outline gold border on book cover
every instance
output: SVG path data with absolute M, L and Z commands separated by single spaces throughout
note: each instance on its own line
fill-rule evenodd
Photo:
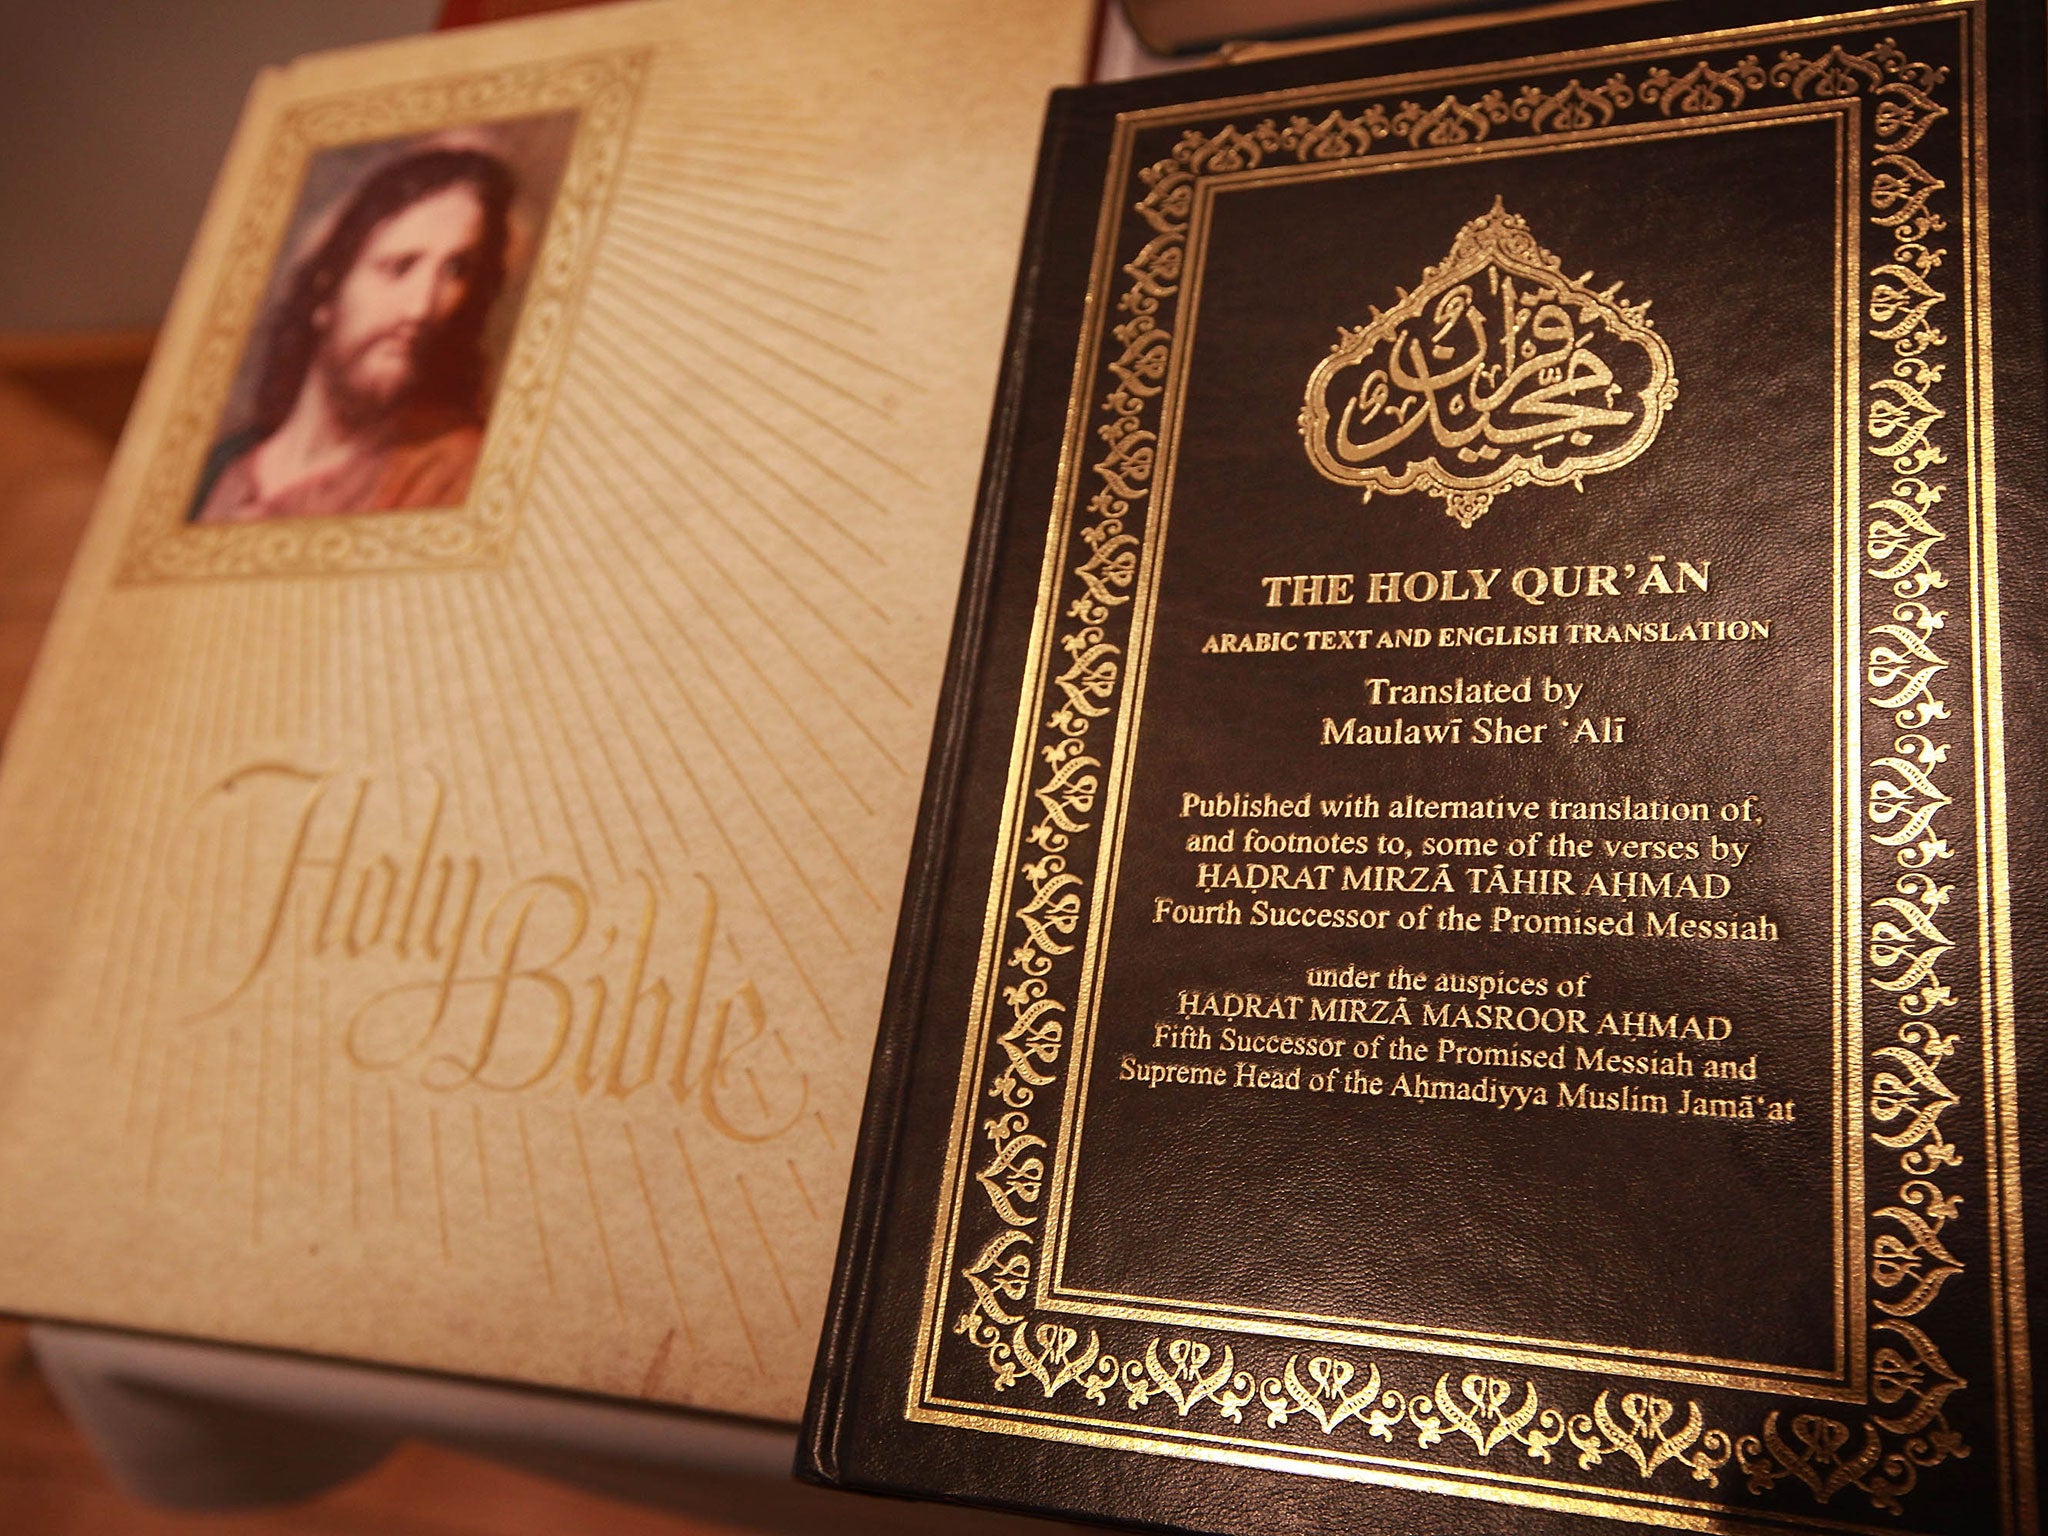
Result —
M 1111 760 L 1123 769 L 1110 777 L 1100 828 L 1110 870 L 1091 907 L 1098 917 L 1087 929 L 1071 1050 L 1080 1070 L 1068 1075 L 1052 1174 L 1034 1301 L 1040 1307 L 1172 1324 L 1204 1323 L 1230 1329 L 1263 1323 L 1278 1335 L 1402 1347 L 1452 1355 L 1483 1347 L 1497 1360 L 1603 1369 L 1622 1359 L 1647 1375 L 1720 1384 L 1791 1385 L 1822 1395 L 1851 1396 L 1860 1391 L 1863 1291 L 1844 1225 L 1834 1222 L 1829 1281 L 1835 1298 L 1834 1363 L 1823 1369 L 1500 1334 L 1460 1334 L 1368 1319 L 1202 1304 L 1069 1286 L 1064 1275 L 1078 1147 L 1086 1127 L 1088 1078 L 1137 739 L 1142 717 L 1159 583 L 1140 577 L 1133 599 L 1129 707 L 1118 722 Z M 1833 128 L 1836 212 L 1832 258 L 1844 310 L 1836 315 L 1832 351 L 1840 357 L 1858 323 L 1853 265 L 1854 200 L 1847 170 L 1854 153 L 1853 126 L 1842 103 L 1821 101 L 1710 116 L 1696 124 L 1613 124 L 1562 131 L 1536 144 L 1509 139 L 1488 158 L 1508 158 L 1605 144 L 1765 130 L 1777 125 L 1820 122 Z M 1830 918 L 1833 949 L 1844 959 L 1831 1010 L 1833 1093 L 1839 1098 L 1861 1028 L 1860 953 L 1852 941 L 1846 892 L 1861 880 L 1846 732 L 1862 698 L 1851 625 L 1844 624 L 1830 644 L 1834 695 L 1831 855 L 1837 877 Z M 1221 195 L 1269 185 L 1406 170 L 1463 158 L 1412 151 L 1350 166 L 1255 165 L 1203 178 L 1194 185 L 1175 349 L 1177 365 L 1193 352 L 1214 200 Z M 1854 391 L 1844 369 L 1832 425 L 1835 472 L 1829 520 L 1839 567 L 1828 574 L 1838 604 L 1854 595 L 1855 571 L 1846 558 L 1855 541 L 1847 450 L 1856 435 Z M 1170 526 L 1172 453 L 1179 440 L 1186 368 L 1169 370 L 1160 442 L 1159 496 L 1147 543 L 1162 548 Z M 1659 339 L 1626 457 L 1582 469 L 1596 474 L 1638 455 L 1670 403 L 1671 359 Z M 1465 485 L 1439 481 L 1448 516 L 1466 527 L 1484 510 L 1463 499 L 1527 483 L 1513 458 Z M 1838 1208 L 1847 1188 L 1861 1180 L 1859 1106 L 1851 1098 L 1831 1149 L 1831 1182 Z
M 175 405 L 147 461 L 118 575 L 120 583 L 236 577 L 317 576 L 496 564 L 509 553 L 573 327 L 571 323 L 597 248 L 652 51 L 633 49 L 335 94 L 288 105 L 273 124 L 242 204 L 195 343 L 183 361 Z M 524 262 L 524 281 L 460 504 L 308 516 L 238 524 L 200 525 L 190 516 L 244 364 L 265 321 L 265 307 L 315 159 L 324 153 L 384 141 L 445 139 L 544 114 L 572 116 L 574 127 L 538 243 Z

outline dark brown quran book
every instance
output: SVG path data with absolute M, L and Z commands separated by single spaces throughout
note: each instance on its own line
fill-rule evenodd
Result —
M 2043 10 L 1994 0 L 1812 14 L 1749 1 L 1589 10 L 1057 95 L 1049 117 L 999 402 L 799 1473 L 846 1487 L 1205 1533 L 1565 1532 L 1609 1522 L 1711 1532 L 2039 1533 L 2042 1501 L 2032 1349 L 2048 1266 L 2044 801 Z

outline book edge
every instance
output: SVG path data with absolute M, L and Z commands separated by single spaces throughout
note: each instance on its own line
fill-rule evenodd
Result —
M 967 780 L 967 747 L 977 680 L 990 636 L 989 610 L 1026 386 L 1026 343 L 1035 325 L 1050 213 L 1067 138 L 1072 86 L 1052 90 L 1042 130 L 991 419 L 918 814 L 827 1307 L 798 1443 L 794 1474 L 802 1482 L 850 1488 L 838 1460 L 839 1431 L 862 1348 L 882 1219 L 905 1115 L 908 1066 L 922 1019 L 947 856 L 957 831 L 958 805 Z

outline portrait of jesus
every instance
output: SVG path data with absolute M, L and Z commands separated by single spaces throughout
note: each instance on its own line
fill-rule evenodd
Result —
M 249 343 L 229 418 L 207 457 L 186 517 L 210 526 L 461 506 L 478 460 L 508 325 L 501 309 L 516 308 L 515 213 L 545 216 L 510 159 L 483 134 L 391 144 L 370 162 L 321 209 L 305 211 L 301 248 L 276 275 L 266 317 Z M 551 184 L 559 172 L 561 134 L 528 133 L 513 142 L 532 161 L 537 142 Z

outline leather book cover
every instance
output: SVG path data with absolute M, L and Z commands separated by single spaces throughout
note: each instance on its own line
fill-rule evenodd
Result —
M 693 0 L 602 8 L 307 58 L 263 78 L 252 95 L 0 773 L 0 1309 L 795 1420 L 815 1351 L 989 410 L 1046 90 L 1085 71 L 1090 5 L 1067 0 L 996 14 L 970 0 Z
M 2029 1536 L 2043 1527 L 2034 1363 L 2048 1217 L 2043 807 L 2042 9 L 1964 0 L 1825 13 L 1763 2 L 1582 9 L 1057 96 L 1048 123 L 1010 350 L 799 1472 L 821 1482 L 1203 1533 L 1807 1531 Z

